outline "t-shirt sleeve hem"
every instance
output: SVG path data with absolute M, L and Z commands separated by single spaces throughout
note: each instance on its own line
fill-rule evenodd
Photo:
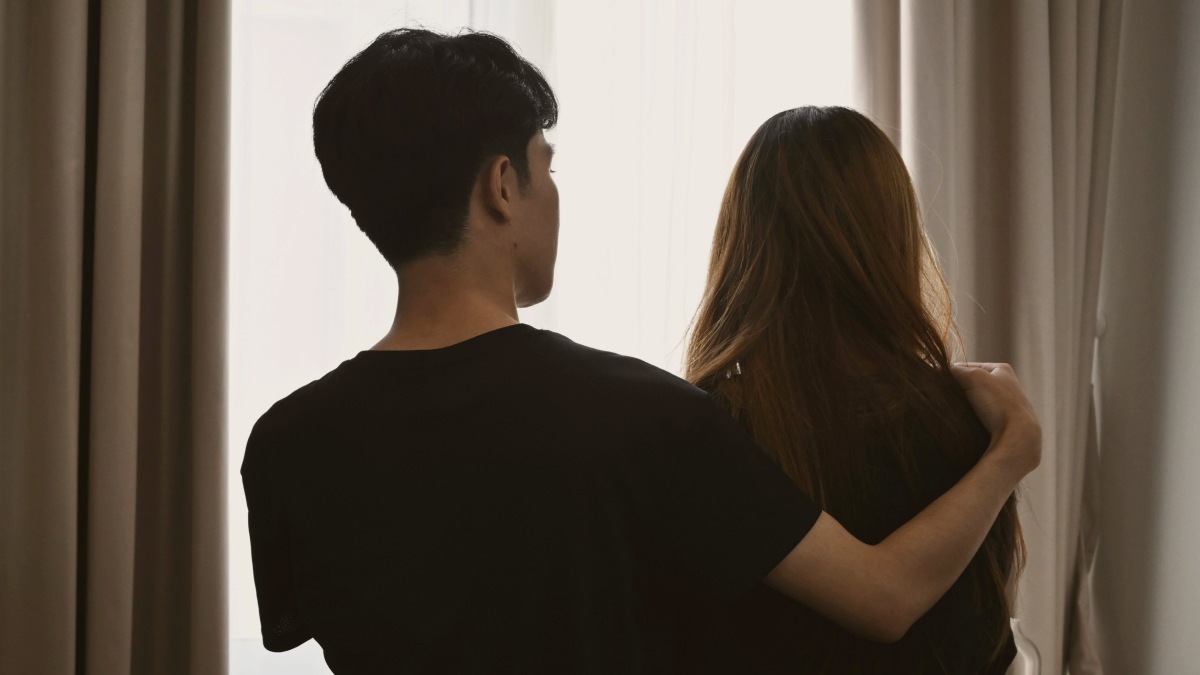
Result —
M 284 652 L 298 647 L 313 637 L 307 631 L 297 631 L 288 634 L 272 636 L 263 635 L 263 645 L 266 650 L 273 652 Z
M 718 602 L 737 601 L 759 583 L 810 531 L 821 511 L 757 445 L 743 427 L 707 395 L 701 400 L 683 444 L 690 452 L 670 465 L 674 467 L 687 466 L 687 475 L 673 474 L 676 489 L 663 500 L 676 505 L 672 518 L 664 518 L 662 526 L 685 557 L 709 598 Z
M 760 554 L 749 559 L 757 562 L 747 564 L 742 574 L 732 574 L 726 577 L 728 581 L 717 591 L 718 599 L 727 602 L 735 602 L 743 597 L 762 581 L 808 534 L 821 514 L 821 510 L 808 500 L 801 497 L 797 501 L 794 520 L 790 522 L 788 527 L 779 529 L 776 536 L 769 541 L 764 541 L 760 550 Z

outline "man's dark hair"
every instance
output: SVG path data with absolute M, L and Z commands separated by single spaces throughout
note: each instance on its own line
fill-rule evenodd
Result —
M 420 29 L 401 29 L 384 33 L 344 65 L 319 95 L 313 114 L 314 147 L 329 189 L 347 206 L 358 225 L 393 267 L 429 253 L 452 253 L 464 236 L 470 192 L 485 161 L 501 154 L 510 158 L 522 185 L 529 180 L 527 145 L 534 134 L 557 124 L 557 101 L 551 88 L 537 68 L 519 56 L 503 38 L 478 31 L 451 36 Z

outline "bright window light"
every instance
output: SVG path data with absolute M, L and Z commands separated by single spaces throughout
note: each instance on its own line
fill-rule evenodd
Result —
M 237 0 L 234 9 L 229 374 L 229 530 L 231 675 L 329 673 L 314 642 L 285 654 L 271 654 L 261 647 L 239 466 L 251 426 L 272 403 L 377 342 L 390 328 L 396 293 L 395 276 L 325 186 L 311 144 L 311 110 L 317 95 L 344 62 L 386 29 L 417 25 L 448 32 L 467 26 L 500 34 L 543 70 L 560 99 L 560 125 L 547 136 L 556 144 L 555 175 L 561 198 L 561 230 L 554 292 L 548 302 L 520 313 L 524 322 L 560 332 L 582 344 L 632 355 L 678 374 L 687 328 L 701 297 L 718 203 L 734 161 L 750 134 L 771 114 L 804 104 L 851 104 L 851 3 L 822 0 L 753 1 L 735 0 L 577 2 L 566 0 Z

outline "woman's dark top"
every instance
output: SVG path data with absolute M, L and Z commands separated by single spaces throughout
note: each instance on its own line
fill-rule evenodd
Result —
M 797 673 L 828 673 L 837 675 L 930 673 L 1003 675 L 1017 654 L 1008 620 L 982 609 L 970 570 L 983 561 L 977 558 L 940 601 L 895 644 L 881 644 L 858 638 L 804 606 L 797 604 L 762 584 L 731 605 L 698 607 L 682 627 L 680 672 L 691 674 L 713 673 L 747 675 Z M 938 452 L 916 452 L 917 473 L 923 477 L 922 500 L 911 497 L 897 458 L 866 422 L 859 431 L 866 450 L 862 478 L 875 499 L 866 515 L 839 514 L 832 504 L 827 510 L 858 538 L 871 545 L 880 542 L 952 486 L 964 474 Z M 976 437 L 982 451 L 988 444 L 987 432 L 976 422 Z M 920 431 L 910 428 L 911 439 L 920 441 Z M 995 646 L 1003 641 L 998 655 Z

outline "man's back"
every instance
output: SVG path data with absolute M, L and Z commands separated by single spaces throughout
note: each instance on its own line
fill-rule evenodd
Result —
M 637 360 L 588 349 L 552 333 L 517 324 L 440 350 L 364 352 L 278 403 L 254 426 L 242 470 L 249 508 L 255 577 L 266 647 L 283 651 L 315 636 L 334 672 L 661 672 L 671 667 L 671 634 L 682 603 L 698 598 L 733 600 L 755 585 L 800 541 L 819 514 L 733 422 L 698 389 Z

